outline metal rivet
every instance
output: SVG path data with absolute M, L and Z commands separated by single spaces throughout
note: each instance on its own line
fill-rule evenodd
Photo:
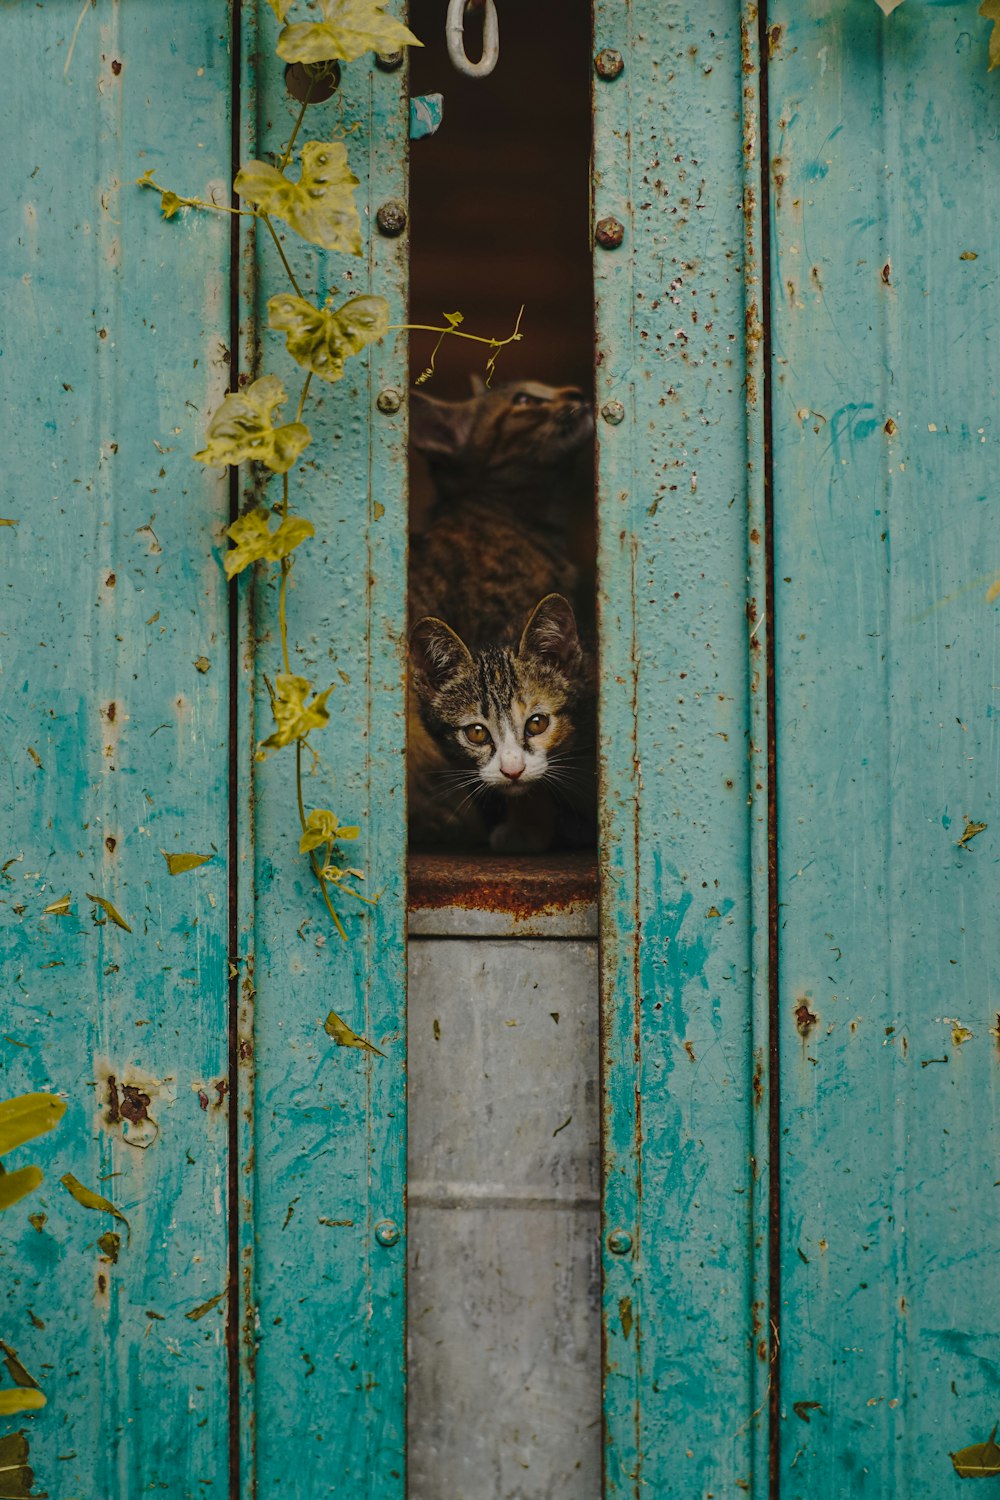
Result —
M 626 1255 L 631 1251 L 633 1244 L 632 1235 L 627 1231 L 622 1229 L 616 1229 L 607 1236 L 607 1247 L 614 1255 Z
M 625 409 L 622 403 L 616 400 L 612 400 L 604 404 L 601 409 L 601 415 L 606 422 L 612 425 L 617 425 L 621 423 L 625 416 Z
M 380 1221 L 375 1225 L 374 1232 L 377 1242 L 384 1247 L 390 1247 L 396 1244 L 400 1238 L 400 1231 L 395 1222 L 390 1219 L 385 1219 Z
M 379 411 L 385 414 L 393 414 L 399 411 L 402 403 L 402 398 L 399 392 L 392 388 L 385 388 L 377 395 L 376 404 Z
M 624 68 L 624 61 L 622 56 L 617 50 L 610 48 L 605 48 L 596 54 L 594 61 L 595 71 L 600 78 L 610 81 L 620 76 Z
M 407 216 L 405 206 L 397 200 L 389 200 L 378 208 L 376 216 L 376 220 L 378 228 L 382 234 L 388 237 L 395 237 L 401 234 L 407 225 Z
M 595 230 L 595 238 L 601 247 L 607 249 L 615 249 L 622 244 L 624 236 L 624 225 L 614 217 L 606 217 L 597 222 Z
M 404 60 L 404 50 L 391 51 L 375 53 L 375 63 L 377 68 L 384 72 L 393 72 L 400 68 Z

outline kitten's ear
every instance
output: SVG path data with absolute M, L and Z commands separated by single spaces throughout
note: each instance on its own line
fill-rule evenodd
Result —
M 482 376 L 478 372 L 470 374 L 469 378 L 470 382 L 470 387 L 474 396 L 478 397 L 486 393 L 486 385 Z
M 568 601 L 556 592 L 544 597 L 534 610 L 523 631 L 518 650 L 519 656 L 532 655 L 552 660 L 561 667 L 568 666 L 582 654 L 574 613 Z
M 442 621 L 434 617 L 424 617 L 413 629 L 410 639 L 410 659 L 416 673 L 423 678 L 433 690 L 437 690 L 462 669 L 473 665 L 471 654 L 456 633 Z
M 413 446 L 420 452 L 433 456 L 452 455 L 464 447 L 470 433 L 474 414 L 471 402 L 445 402 L 416 391 L 411 391 L 409 401 L 410 439 Z

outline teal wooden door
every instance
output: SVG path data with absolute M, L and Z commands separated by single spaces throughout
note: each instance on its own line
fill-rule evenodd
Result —
M 950 1456 L 992 1429 L 996 1006 L 996 616 L 1000 587 L 991 484 L 997 378 L 992 333 L 997 235 L 984 210 L 996 179 L 1000 110 L 976 8 L 907 1 L 887 19 L 870 0 L 792 8 L 598 1 L 594 25 L 594 214 L 600 515 L 603 1198 L 605 1496 L 941 1497 L 961 1482 Z M 5 1390 L 29 1373 L 45 1391 L 45 1410 L 3 1420 L 26 1435 L 39 1486 L 59 1496 L 405 1496 L 405 947 L 404 942 L 405 366 L 398 332 L 358 356 L 316 403 L 295 505 L 315 525 L 288 597 L 292 671 L 333 692 L 303 797 L 361 828 L 352 854 L 378 904 L 341 908 L 348 941 L 335 934 L 300 848 L 293 748 L 258 760 L 281 662 L 278 571 L 224 578 L 225 528 L 250 504 L 274 505 L 279 488 L 191 462 L 224 395 L 269 372 L 298 387 L 281 339 L 261 337 L 286 253 L 311 297 L 375 292 L 406 321 L 406 70 L 349 62 L 332 100 L 308 109 L 305 138 L 347 141 L 362 221 L 362 257 L 298 255 L 229 215 L 184 211 L 163 222 L 142 173 L 225 208 L 237 165 L 281 151 L 295 126 L 270 5 L 18 2 L 5 6 L 7 175 L 2 217 L 7 479 L 0 531 L 2 657 L 4 1094 L 54 1090 L 69 1106 L 58 1130 L 5 1163 L 40 1162 L 45 1183 L 3 1216 Z M 379 1051 L 339 1045 L 323 1024 L 330 1012 Z
M 391 334 L 307 411 L 314 442 L 294 506 L 316 529 L 288 605 L 291 663 L 281 662 L 276 568 L 225 582 L 226 526 L 251 503 L 273 505 L 282 481 L 191 462 L 224 395 L 267 372 L 298 391 L 302 375 L 267 324 L 266 300 L 280 290 L 278 248 L 250 221 L 186 209 L 164 222 L 156 194 L 134 186 L 140 174 L 224 208 L 239 163 L 283 150 L 299 110 L 274 51 L 279 22 L 269 6 L 74 5 L 8 5 L 2 23 L 12 79 L 2 107 L 13 161 L 3 218 L 9 472 L 3 509 L 5 842 L 3 868 L 6 1093 L 53 1089 L 69 1101 L 64 1123 L 35 1153 L 47 1172 L 42 1191 L 5 1217 L 5 1339 L 46 1390 L 44 1419 L 26 1426 L 35 1473 L 53 1495 L 403 1495 L 404 835 L 405 411 L 375 412 L 379 391 L 405 388 L 404 346 Z M 348 65 L 333 100 L 311 108 L 303 139 L 349 140 L 364 242 L 361 257 L 319 255 L 289 234 L 283 248 L 307 295 L 378 293 L 404 322 L 406 238 L 376 232 L 377 207 L 406 197 L 405 70 L 381 71 L 370 53 Z M 255 748 L 272 730 L 268 687 L 284 669 L 333 690 L 327 741 L 303 778 L 306 808 L 333 808 L 362 831 L 350 851 L 378 904 L 345 903 L 340 940 L 301 852 L 293 746 L 261 762 Z M 338 1045 L 323 1024 L 332 1011 L 379 1052 Z M 87 1208 L 59 1184 L 66 1172 L 115 1209 Z M 165 856 L 194 853 L 205 862 L 175 874 Z

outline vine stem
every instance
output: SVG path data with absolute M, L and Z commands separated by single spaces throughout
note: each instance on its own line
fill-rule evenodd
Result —
M 310 82 L 305 98 L 302 102 L 294 127 L 283 155 L 277 169 L 283 175 L 290 160 L 295 141 L 305 116 L 316 79 L 312 78 Z
M 284 252 L 283 248 L 271 222 L 270 216 L 262 212 L 257 215 L 266 226 L 271 236 L 288 277 L 297 295 L 302 298 L 303 294 Z

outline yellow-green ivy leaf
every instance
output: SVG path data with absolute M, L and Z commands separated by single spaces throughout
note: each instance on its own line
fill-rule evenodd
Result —
M 43 914 L 64 916 L 65 915 L 71 915 L 71 904 L 72 896 L 70 892 L 63 897 L 51 903 L 43 909 Z
M 268 0 L 272 10 L 279 21 L 284 22 L 293 3 L 293 0 Z
M 1000 0 L 983 0 L 978 12 L 979 15 L 992 21 L 993 25 L 989 45 L 989 72 L 1000 67 Z
M 232 578 L 256 561 L 277 561 L 286 556 L 306 539 L 314 535 L 314 527 L 308 520 L 293 516 L 286 517 L 273 533 L 269 527 L 269 513 L 263 509 L 256 509 L 241 517 L 226 530 L 235 545 L 224 559 L 224 567 L 228 578 Z
M 88 1209 L 110 1213 L 115 1219 L 125 1224 L 128 1242 L 130 1238 L 130 1224 L 126 1217 L 113 1203 L 84 1186 L 72 1173 L 66 1173 L 60 1178 L 61 1183 L 80 1205 Z
M 1000 1447 L 996 1442 L 997 1424 L 988 1438 L 985 1442 L 970 1446 L 956 1453 L 949 1454 L 956 1472 L 959 1476 L 977 1478 L 1000 1476 Z
M 331 811 L 324 809 L 316 809 L 309 812 L 306 828 L 300 839 L 300 852 L 309 852 L 323 844 L 358 839 L 361 830 L 355 826 L 343 826 Z
M 257 205 L 260 211 L 284 220 L 306 240 L 327 249 L 360 255 L 362 250 L 360 219 L 353 198 L 353 190 L 359 182 L 349 168 L 346 147 L 340 142 L 309 142 L 302 149 L 300 179 L 295 184 L 274 167 L 259 161 L 252 161 L 238 173 L 233 187 L 240 196 Z
M 180 196 L 169 190 L 161 192 L 161 212 L 164 219 L 168 220 L 175 216 L 183 205 Z
M 0 1390 L 0 1416 L 10 1415 L 23 1411 L 40 1409 L 46 1405 L 46 1399 L 42 1391 L 35 1389 Z M 0 1494 L 18 1494 L 4 1488 L 3 1474 L 0 1470 Z
M 383 1057 L 383 1053 L 366 1039 L 354 1032 L 332 1009 L 324 1022 L 324 1029 L 334 1040 L 338 1046 L 358 1048 Z
M 103 909 L 107 916 L 113 923 L 127 932 L 131 933 L 132 929 L 111 902 L 101 896 L 86 892 L 86 899 L 92 902 Z
M 307 678 L 291 674 L 278 674 L 272 706 L 277 728 L 268 738 L 262 741 L 262 746 L 276 749 L 305 738 L 312 730 L 324 727 L 330 721 L 326 701 L 333 690 L 332 686 L 314 697 L 310 703 L 305 702 L 312 685 Z
M 66 1107 L 65 1101 L 52 1093 L 33 1093 L 0 1102 L 0 1156 L 5 1155 L 25 1143 L 53 1129 L 63 1117 Z
M 7 1209 L 38 1187 L 43 1179 L 43 1173 L 39 1167 L 32 1165 L 8 1172 L 0 1172 L 0 1212 Z
M 288 62 L 316 62 L 333 59 L 351 62 L 369 51 L 393 51 L 408 45 L 423 45 L 404 24 L 384 12 L 384 5 L 372 0 L 319 0 L 324 22 L 287 25 L 281 33 L 276 48 L 278 55 Z
M 284 473 L 290 469 L 310 441 L 311 435 L 307 426 L 298 422 L 274 426 L 275 413 L 288 399 L 279 377 L 270 375 L 262 377 L 240 391 L 228 394 L 211 418 L 205 448 L 193 455 L 197 462 L 235 464 L 248 460 L 260 461 L 275 472 Z
M 181 853 L 171 854 L 161 849 L 161 853 L 166 861 L 169 875 L 173 876 L 193 870 L 214 859 L 215 855 L 206 855 L 190 853 Z
M 305 299 L 291 294 L 281 294 L 268 299 L 269 327 L 285 332 L 288 351 L 299 364 L 325 380 L 332 382 L 342 378 L 346 359 L 385 335 L 389 326 L 389 305 L 383 297 L 366 295 L 351 299 L 335 311 L 316 307 Z

